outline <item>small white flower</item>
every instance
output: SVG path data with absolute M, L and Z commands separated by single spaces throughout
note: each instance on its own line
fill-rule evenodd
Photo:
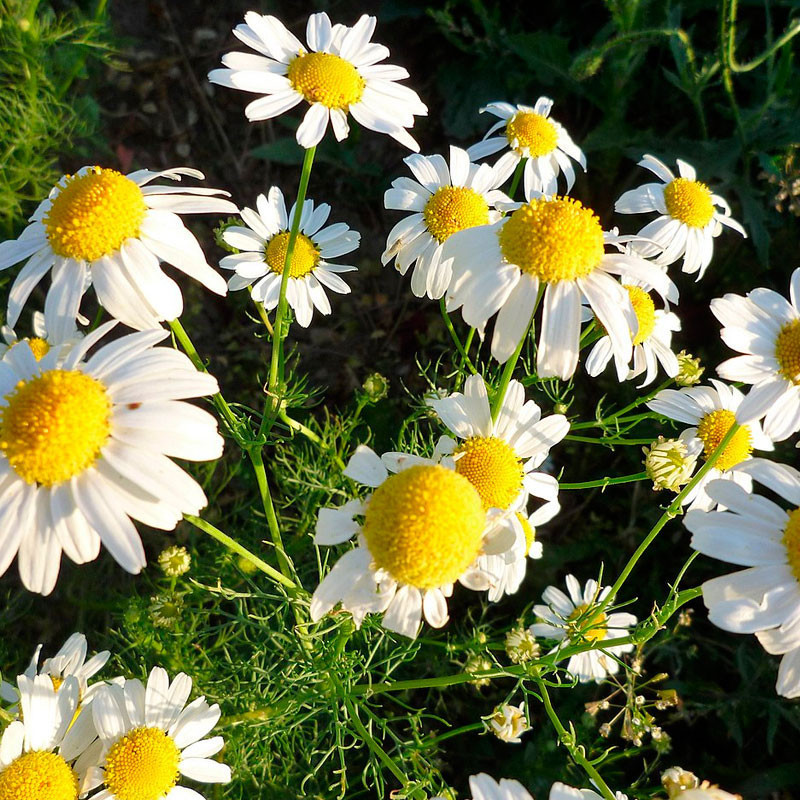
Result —
M 182 176 L 203 178 L 204 174 L 188 167 L 154 172 L 144 169 L 126 175 L 99 167 L 83 167 L 74 175 L 63 176 L 30 218 L 30 222 L 18 239 L 0 243 L 0 271 L 27 259 L 14 281 L 9 294 L 7 325 L 13 328 L 28 297 L 47 272 L 52 269 L 52 282 L 47 294 L 44 311 L 49 337 L 61 344 L 73 335 L 82 297 L 90 285 L 94 287 L 98 302 L 115 318 L 137 330 L 157 328 L 161 321 L 178 318 L 183 311 L 183 298 L 178 284 L 163 273 L 159 261 L 167 262 L 216 293 L 226 294 L 225 280 L 207 264 L 199 244 L 177 215 L 189 213 L 237 212 L 236 205 L 216 195 L 228 195 L 223 190 L 189 187 L 177 188 L 151 184 L 160 177 L 180 182 Z
M 603 796 L 597 792 L 591 789 L 578 789 L 559 782 L 555 782 L 551 788 L 549 796 L 549 800 L 603 800 Z M 628 800 L 627 796 L 621 792 L 618 791 L 614 793 L 617 800 Z
M 71 331 L 65 330 L 65 326 L 57 325 L 58 329 L 67 334 L 66 338 L 61 342 L 48 334 L 45 317 L 41 312 L 35 311 L 32 318 L 32 326 L 33 336 L 23 338 L 27 342 L 35 358 L 39 360 L 53 348 L 59 348 L 60 358 L 65 358 L 71 348 L 82 336 L 73 322 Z M 3 325 L 0 331 L 5 344 L 0 343 L 0 358 L 4 358 L 7 353 L 21 341 L 15 330 L 7 325 Z
M 519 707 L 506 704 L 496 707 L 492 715 L 484 718 L 488 729 L 499 739 L 507 743 L 520 743 L 522 735 L 531 729 L 525 714 L 524 703 L 520 703 Z
M 554 101 L 544 96 L 538 99 L 534 107 L 498 102 L 488 104 L 481 112 L 488 112 L 501 119 L 489 129 L 482 141 L 470 147 L 468 152 L 471 159 L 480 159 L 510 147 L 495 166 L 510 174 L 521 160 L 525 159 L 524 176 L 524 185 L 526 196 L 537 190 L 547 195 L 557 194 L 559 171 L 564 174 L 566 181 L 565 194 L 569 192 L 574 182 L 574 170 L 570 159 L 575 159 L 585 171 L 586 159 L 581 149 L 575 145 L 565 128 L 549 116 Z M 494 135 L 502 130 L 502 135 Z
M 515 664 L 524 663 L 539 657 L 540 651 L 540 647 L 531 631 L 522 627 L 516 627 L 509 631 L 505 638 L 505 647 L 506 653 L 510 660 Z
M 351 290 L 338 274 L 357 270 L 355 266 L 334 264 L 327 261 L 358 249 L 361 235 L 342 222 L 323 227 L 331 211 L 329 204 L 319 204 L 315 210 L 313 200 L 305 200 L 289 269 L 286 297 L 301 327 L 309 327 L 315 308 L 325 316 L 332 312 L 325 288 L 340 294 L 348 294 Z M 291 213 L 287 215 L 283 194 L 278 187 L 272 187 L 267 197 L 259 195 L 256 202 L 258 212 L 246 207 L 240 212 L 247 227 L 237 226 L 228 227 L 223 234 L 224 241 L 242 252 L 226 256 L 220 262 L 220 267 L 234 270 L 235 274 L 228 281 L 229 290 L 239 290 L 253 284 L 252 297 L 270 311 L 278 305 L 282 275 L 287 253 L 291 223 L 297 211 L 296 205 L 292 206 Z
M 733 294 L 711 300 L 711 310 L 722 324 L 721 337 L 727 345 L 743 354 L 720 364 L 717 370 L 720 376 L 728 380 L 753 385 L 744 402 L 748 415 L 759 417 L 764 416 L 764 432 L 775 441 L 782 441 L 800 429 L 800 268 L 792 273 L 789 301 L 776 292 L 765 288 L 754 289 L 745 297 Z
M 593 680 L 598 683 L 608 676 L 619 672 L 619 665 L 614 657 L 634 650 L 634 644 L 618 645 L 606 648 L 602 646 L 602 640 L 620 638 L 629 634 L 629 628 L 636 624 L 637 618 L 628 612 L 613 612 L 609 614 L 593 611 L 593 607 L 608 596 L 611 587 L 602 588 L 592 579 L 587 581 L 583 590 L 575 576 L 566 575 L 566 583 L 569 596 L 554 586 L 547 587 L 541 597 L 547 605 L 534 605 L 534 612 L 542 621 L 533 624 L 530 629 L 534 636 L 559 640 L 565 644 L 586 641 L 598 644 L 597 648 L 571 656 L 566 669 L 582 683 Z
M 307 48 L 275 17 L 250 11 L 245 14 L 245 23 L 237 26 L 232 33 L 261 56 L 245 52 L 229 52 L 222 57 L 224 68 L 211 71 L 208 77 L 212 83 L 262 95 L 247 106 L 245 112 L 249 121 L 274 118 L 305 101 L 310 105 L 297 131 L 296 140 L 303 148 L 311 148 L 321 142 L 330 121 L 336 140 L 342 141 L 349 133 L 348 114 L 367 129 L 387 134 L 411 150 L 418 151 L 418 145 L 406 130 L 414 126 L 414 116 L 427 116 L 427 108 L 413 90 L 396 82 L 410 77 L 403 67 L 379 63 L 389 56 L 389 49 L 370 40 L 376 27 L 376 17 L 362 15 L 354 26 L 333 25 L 325 11 L 309 16 L 306 30 Z
M 509 174 L 489 166 L 473 164 L 464 150 L 451 146 L 449 165 L 440 155 L 424 156 L 415 154 L 403 159 L 417 180 L 401 177 L 394 180 L 384 196 L 385 208 L 412 212 L 395 225 L 389 234 L 385 250 L 381 258 L 384 265 L 394 258 L 397 270 L 404 275 L 414 265 L 410 287 L 415 296 L 437 299 L 443 296 L 452 279 L 452 262 L 442 257 L 444 243 L 452 234 L 465 229 L 497 222 L 502 215 L 494 208 L 497 202 L 511 200 L 497 188 L 504 183 Z
M 516 780 L 502 779 L 498 782 L 484 772 L 469 778 L 469 783 L 472 796 L 472 800 L 534 800 L 528 791 Z M 442 796 L 431 800 L 446 800 Z
M 682 270 L 687 273 L 698 273 L 698 280 L 702 277 L 713 256 L 713 239 L 721 233 L 723 225 L 731 228 L 746 237 L 745 229 L 732 217 L 729 205 L 721 196 L 712 193 L 706 185 L 697 181 L 694 166 L 677 159 L 679 174 L 677 178 L 665 164 L 653 156 L 645 154 L 638 164 L 656 175 L 663 183 L 649 183 L 624 193 L 615 203 L 615 212 L 627 214 L 658 212 L 660 216 L 642 228 L 637 235 L 651 242 L 635 242 L 633 246 L 643 257 L 655 257 L 656 263 L 666 266 L 683 257 Z
M 98 761 L 97 778 L 104 788 L 93 796 L 94 800 L 122 800 L 133 797 L 143 800 L 185 800 L 203 798 L 199 793 L 177 784 L 181 776 L 203 783 L 228 783 L 231 777 L 230 767 L 211 758 L 225 745 L 220 735 L 205 739 L 220 719 L 219 705 L 209 705 L 202 696 L 187 704 L 192 686 L 191 678 L 180 672 L 171 683 L 165 670 L 157 666 L 150 673 L 145 687 L 139 680 L 126 680 L 120 684 L 105 685 L 97 694 L 91 706 L 92 716 L 101 747 Z
M 742 470 L 767 489 L 786 501 L 786 507 L 757 494 L 752 494 L 730 481 L 712 481 L 707 488 L 708 495 L 725 511 L 689 511 L 684 520 L 687 529 L 692 532 L 691 547 L 705 555 L 747 568 L 704 582 L 703 596 L 711 621 L 722 629 L 737 633 L 754 633 L 767 652 L 783 656 L 778 673 L 777 692 L 786 697 L 800 697 L 800 509 L 800 472 L 791 467 L 760 459 L 752 459 L 742 465 Z
M 692 789 L 699 786 L 699 780 L 694 774 L 679 767 L 671 767 L 661 774 L 661 782 L 671 798 L 675 795 L 687 789 Z
M 736 388 L 712 379 L 712 387 L 700 386 L 675 390 L 667 389 L 658 393 L 655 398 L 647 403 L 648 408 L 666 417 L 692 426 L 682 431 L 679 438 L 686 443 L 688 456 L 708 459 L 735 422 L 740 422 L 741 426 L 713 466 L 682 502 L 693 508 L 709 509 L 714 505 L 704 488 L 712 479 L 722 478 L 736 482 L 749 491 L 752 485 L 749 473 L 742 469 L 754 449 L 770 451 L 774 449 L 772 441 L 763 431 L 760 423 L 752 419 L 749 412 L 742 418 L 742 409 L 746 411 L 744 395 Z

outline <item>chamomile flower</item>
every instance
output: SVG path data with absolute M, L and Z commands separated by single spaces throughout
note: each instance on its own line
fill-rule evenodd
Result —
M 487 728 L 500 740 L 507 743 L 520 743 L 522 735 L 531 729 L 526 716 L 524 702 L 516 706 L 508 704 L 503 704 L 495 708 L 493 714 L 483 719 Z
M 620 237 L 614 232 L 604 232 L 595 213 L 573 198 L 556 196 L 552 198 L 529 196 L 528 202 L 494 224 L 468 229 L 452 235 L 444 244 L 443 257 L 453 259 L 453 278 L 447 294 L 449 309 L 461 308 L 466 324 L 480 329 L 497 313 L 490 353 L 502 364 L 510 358 L 527 330 L 541 295 L 544 307 L 537 356 L 538 376 L 568 379 L 577 367 L 579 352 L 581 304 L 584 297 L 608 334 L 617 361 L 629 363 L 632 352 L 631 332 L 638 324 L 628 293 L 612 275 L 620 274 L 639 281 L 672 302 L 677 301 L 677 290 L 662 269 L 629 252 L 605 253 L 606 244 L 622 250 L 629 237 Z
M 742 418 L 744 395 L 736 388 L 711 378 L 712 387 L 700 386 L 675 390 L 667 389 L 660 392 L 646 405 L 653 411 L 666 417 L 692 426 L 681 432 L 679 438 L 686 443 L 688 456 L 707 460 L 736 421 L 743 423 L 713 466 L 685 498 L 683 502 L 693 508 L 710 509 L 715 503 L 705 490 L 706 484 L 715 479 L 733 480 L 749 492 L 752 485 L 750 473 L 742 468 L 754 450 L 770 451 L 774 449 L 773 441 L 764 432 L 760 423 L 749 415 Z
M 471 159 L 477 160 L 509 148 L 508 152 L 501 157 L 496 166 L 509 175 L 524 158 L 524 184 L 526 196 L 537 190 L 549 196 L 557 193 L 559 172 L 563 173 L 566 180 L 565 195 L 573 186 L 575 177 L 571 159 L 576 161 L 586 171 L 586 158 L 581 149 L 575 145 L 568 133 L 558 122 L 550 117 L 553 101 L 543 96 L 538 99 L 534 107 L 498 102 L 488 104 L 481 112 L 489 112 L 500 119 L 489 130 L 482 141 L 470 147 L 468 152 Z
M 498 782 L 486 773 L 480 773 L 469 778 L 469 784 L 472 795 L 472 800 L 533 800 L 532 796 L 518 781 L 509 779 L 502 779 Z M 432 800 L 445 800 L 445 798 L 438 797 Z
M 22 583 L 31 591 L 50 594 L 57 580 L 62 550 L 77 564 L 96 559 L 101 542 L 125 569 L 136 574 L 145 564 L 144 550 L 132 518 L 157 529 L 172 530 L 185 513 L 197 513 L 207 502 L 201 487 L 168 457 L 205 461 L 217 458 L 223 450 L 215 419 L 207 412 L 180 400 L 217 392 L 216 379 L 197 371 L 186 356 L 170 348 L 152 347 L 169 334 L 161 329 L 129 334 L 86 354 L 117 323 L 110 321 L 82 339 L 61 363 L 54 349 L 37 362 L 26 341 L 11 349 L 0 366 L 0 576 L 5 572 L 16 554 Z
M 31 679 L 37 675 L 46 675 L 50 677 L 54 688 L 59 691 L 68 677 L 75 677 L 78 681 L 80 700 L 85 702 L 89 686 L 88 681 L 103 668 L 110 656 L 110 651 L 102 651 L 87 660 L 88 647 L 85 634 L 75 632 L 69 637 L 55 655 L 44 660 L 40 666 L 38 662 L 42 646 L 38 646 L 24 674 Z
M 764 288 L 753 289 L 745 298 L 731 293 L 711 301 L 711 310 L 722 324 L 721 336 L 726 345 L 744 354 L 723 362 L 717 369 L 719 375 L 727 380 L 753 384 L 744 403 L 758 416 L 765 415 L 763 424 L 765 432 L 775 441 L 782 441 L 800 429 L 800 268 L 792 273 L 789 301 L 774 291 Z
M 79 700 L 78 680 L 73 676 L 67 677 L 61 690 L 56 692 L 49 676 L 42 675 L 31 678 L 21 675 L 18 680 L 22 716 L 8 725 L 0 737 L 0 798 L 6 800 L 75 800 L 96 786 L 91 769 L 93 755 L 91 745 L 95 735 L 89 714 L 80 713 L 76 719 Z
M 33 313 L 32 324 L 33 336 L 24 338 L 28 343 L 35 358 L 40 359 L 53 348 L 60 348 L 60 356 L 65 358 L 71 347 L 83 336 L 73 322 L 72 328 L 64 341 L 57 341 L 49 335 L 43 314 L 37 311 Z M 3 325 L 0 332 L 5 344 L 0 343 L 0 358 L 4 357 L 7 352 L 21 341 L 14 329 L 7 325 Z
M 672 349 L 672 333 L 680 330 L 680 321 L 676 314 L 665 309 L 656 308 L 652 296 L 644 287 L 623 279 L 622 283 L 629 296 L 637 321 L 636 330 L 631 332 L 633 347 L 633 364 L 629 367 L 628 362 L 615 361 L 617 375 L 623 380 L 632 380 L 644 374 L 644 381 L 638 386 L 641 388 L 653 382 L 657 376 L 659 363 L 668 377 L 675 377 L 679 370 L 678 360 Z M 593 346 L 586 361 L 586 370 L 590 376 L 598 376 L 616 355 L 610 338 L 606 333 Z M 584 322 L 593 317 L 590 313 L 584 315 Z
M 644 257 L 655 257 L 656 263 L 666 266 L 683 257 L 682 271 L 688 273 L 698 273 L 697 279 L 701 279 L 713 256 L 713 239 L 721 233 L 724 225 L 747 237 L 744 228 L 731 217 L 730 205 L 697 179 L 695 168 L 678 158 L 677 163 L 679 173 L 678 177 L 660 160 L 646 153 L 638 164 L 656 175 L 662 183 L 648 183 L 624 193 L 615 203 L 616 213 L 631 214 L 657 212 L 660 216 L 639 230 L 639 236 L 650 241 L 636 242 L 633 246 Z
M 322 203 L 315 208 L 312 200 L 306 200 L 303 206 L 299 228 L 291 259 L 286 295 L 300 325 L 305 328 L 310 324 L 315 307 L 324 316 L 332 312 L 325 288 L 340 294 L 349 294 L 350 288 L 337 274 L 355 271 L 356 266 L 331 264 L 327 260 L 354 251 L 359 246 L 360 234 L 339 223 L 323 227 L 330 213 L 330 205 Z M 230 226 L 222 234 L 223 241 L 242 252 L 224 257 L 220 262 L 220 267 L 234 270 L 235 274 L 228 281 L 229 290 L 240 290 L 254 283 L 251 296 L 269 311 L 278 305 L 282 275 L 287 253 L 291 223 L 297 210 L 295 204 L 288 216 L 283 195 L 278 187 L 271 187 L 267 198 L 262 193 L 256 200 L 257 212 L 249 208 L 242 209 L 241 214 L 246 226 Z
M 472 164 L 465 150 L 451 146 L 449 164 L 440 155 L 424 156 L 413 154 L 404 160 L 416 179 L 402 177 L 394 180 L 384 196 L 385 208 L 413 212 L 396 224 L 388 235 L 386 248 L 381 258 L 384 265 L 394 258 L 397 270 L 404 275 L 413 264 L 411 288 L 415 296 L 438 299 L 444 295 L 452 276 L 452 262 L 442 258 L 442 244 L 453 234 L 464 229 L 496 222 L 502 217 L 493 205 L 498 201 L 510 202 L 508 197 L 498 189 L 510 174 L 485 165 Z
M 610 591 L 610 587 L 600 588 L 595 580 L 589 579 L 582 590 L 574 575 L 566 575 L 566 584 L 569 596 L 554 586 L 547 587 L 541 597 L 547 605 L 534 605 L 534 612 L 542 621 L 533 624 L 530 629 L 535 636 L 558 640 L 565 643 L 576 643 L 582 641 L 600 643 L 604 640 L 624 637 L 630 633 L 629 628 L 636 624 L 638 618 L 627 612 L 615 612 L 595 611 L 594 606 L 604 600 Z M 574 655 L 569 661 L 566 669 L 582 683 L 593 680 L 599 683 L 609 675 L 615 674 L 620 670 L 616 657 L 635 649 L 633 644 L 618 645 L 607 648 L 598 643 L 597 648 Z
M 699 552 L 722 561 L 747 568 L 703 583 L 703 597 L 712 622 L 725 630 L 737 633 L 754 633 L 768 653 L 783 655 L 776 687 L 779 694 L 789 697 L 800 697 L 800 472 L 788 466 L 760 459 L 753 459 L 742 466 L 756 481 L 785 501 L 785 506 L 727 481 L 712 481 L 707 488 L 708 495 L 727 510 L 706 511 L 692 510 L 685 516 L 685 525 L 692 533 L 691 546 Z
M 274 118 L 305 101 L 309 106 L 297 131 L 297 141 L 303 148 L 311 148 L 321 142 L 330 121 L 336 140 L 344 140 L 349 134 L 348 114 L 367 129 L 387 134 L 411 150 L 418 151 L 418 145 L 406 130 L 414 126 L 414 116 L 427 116 L 427 108 L 413 90 L 396 82 L 410 77 L 403 67 L 377 63 L 388 57 L 389 48 L 370 41 L 376 26 L 376 17 L 362 15 L 353 27 L 332 23 L 325 12 L 313 14 L 309 17 L 306 30 L 307 48 L 275 17 L 250 11 L 245 16 L 245 24 L 238 25 L 233 32 L 239 40 L 262 55 L 240 52 L 227 53 L 222 59 L 223 69 L 213 70 L 208 76 L 211 83 L 263 95 L 246 106 L 245 113 L 249 121 Z
M 344 471 L 344 475 L 375 490 L 366 500 L 352 500 L 337 508 L 322 508 L 317 523 L 315 541 L 316 545 L 339 545 L 357 534 L 358 544 L 341 557 L 314 592 L 309 612 L 315 622 L 341 602 L 359 627 L 367 613 L 384 613 L 382 627 L 415 638 L 422 616 L 434 627 L 442 627 L 448 620 L 447 600 L 456 581 L 477 592 L 489 588 L 489 579 L 475 564 L 481 553 L 504 554 L 513 544 L 514 537 L 508 528 L 487 524 L 487 512 L 480 495 L 468 478 L 456 471 L 450 457 L 439 454 L 432 459 L 390 452 L 382 458 L 364 445 L 358 447 Z
M 567 785 L 561 782 L 557 782 L 552 785 L 549 796 L 549 800 L 603 800 L 603 796 L 592 789 L 579 789 Z M 615 794 L 616 800 L 628 800 L 627 796 L 618 790 Z
M 189 213 L 237 212 L 234 203 L 214 195 L 228 195 L 221 190 L 192 187 L 181 188 L 150 184 L 161 177 L 179 181 L 183 175 L 203 179 L 203 173 L 186 167 L 156 172 L 142 169 L 127 175 L 100 167 L 84 167 L 74 175 L 64 175 L 37 209 L 19 239 L 0 243 L 0 271 L 27 259 L 9 292 L 7 324 L 13 328 L 26 301 L 46 273 L 52 269 L 52 282 L 47 294 L 44 311 L 50 336 L 61 342 L 71 335 L 84 292 L 92 284 L 99 302 L 111 315 L 131 327 L 140 330 L 156 328 L 162 320 L 173 320 L 183 312 L 183 301 L 179 285 L 164 274 L 158 261 L 166 261 L 219 295 L 226 292 L 224 279 L 208 265 L 196 239 L 185 227 L 178 214 Z
M 225 745 L 221 736 L 205 738 L 219 721 L 221 708 L 216 704 L 210 706 L 202 695 L 187 705 L 193 682 L 186 674 L 180 672 L 171 683 L 165 670 L 156 666 L 150 673 L 145 687 L 139 680 L 126 679 L 122 685 L 108 684 L 97 695 L 91 707 L 93 720 L 102 746 L 98 771 L 102 789 L 92 796 L 94 800 L 198 800 L 202 795 L 178 784 L 181 776 L 203 783 L 228 783 L 232 774 L 228 766 L 211 758 Z

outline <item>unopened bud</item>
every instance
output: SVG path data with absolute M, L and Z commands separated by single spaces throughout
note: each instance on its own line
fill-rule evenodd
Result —
M 694 385 L 700 382 L 704 369 L 699 359 L 692 356 L 687 351 L 683 350 L 677 354 L 679 369 L 678 373 L 675 377 L 675 381 L 679 386 L 686 387 Z
M 679 439 L 668 439 L 661 436 L 649 446 L 643 448 L 645 470 L 655 490 L 667 489 L 677 493 L 690 480 L 696 464 L 696 456 L 690 456 L 685 442 Z

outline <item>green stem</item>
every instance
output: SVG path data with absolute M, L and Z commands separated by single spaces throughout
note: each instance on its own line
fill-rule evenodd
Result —
M 274 336 L 273 326 L 270 322 L 264 304 L 253 299 L 254 304 L 261 320 L 268 332 L 270 336 Z M 252 300 L 252 287 L 247 287 L 247 288 Z
M 594 488 L 604 488 L 608 486 L 630 483 L 649 479 L 646 472 L 616 477 L 606 477 L 596 480 L 577 483 L 565 483 L 559 482 L 559 489 L 576 490 Z
M 291 590 L 297 590 L 298 586 L 295 582 L 288 578 L 248 550 L 234 539 L 203 519 L 192 515 L 184 514 L 184 519 L 189 523 L 226 546 L 231 551 L 241 556 L 267 575 L 275 582 Z
M 446 302 L 444 296 L 440 300 L 440 309 L 444 323 L 457 349 L 461 356 L 461 363 L 466 365 L 472 374 L 477 374 L 477 371 L 469 357 L 468 352 L 468 346 L 463 345 L 454 327 L 446 308 Z M 472 337 L 474 333 L 474 329 L 472 329 L 467 342 L 471 343 Z
M 800 34 L 800 17 L 792 20 L 785 32 L 758 56 L 743 64 L 737 61 L 735 55 L 735 27 L 738 8 L 738 0 L 730 0 L 730 6 L 727 23 L 729 34 L 727 63 L 733 73 L 745 73 L 751 71 L 759 66 L 779 50 L 795 36 Z
M 346 465 L 336 451 L 328 446 L 322 437 L 302 423 L 292 418 L 283 410 L 278 413 L 278 418 L 286 424 L 291 429 L 299 433 L 321 448 L 330 452 L 334 461 L 336 462 L 337 466 L 344 470 Z
M 608 786 L 594 767 L 585 756 L 583 747 L 578 744 L 574 731 L 567 731 L 559 718 L 552 705 L 547 688 L 543 680 L 537 676 L 534 676 L 546 712 L 561 742 L 568 750 L 572 758 L 584 771 L 607 800 L 616 800 L 615 794 Z
M 569 434 L 563 438 L 566 440 L 581 442 L 591 444 L 614 445 L 647 445 L 652 444 L 654 438 L 643 438 L 629 439 L 612 436 L 608 437 L 588 437 Z
M 713 467 L 714 464 L 722 454 L 741 426 L 735 421 L 706 462 L 675 498 L 662 515 L 630 558 L 604 600 L 598 605 L 597 613 L 601 613 L 614 599 L 638 561 L 659 533 L 669 521 L 680 513 L 683 501 Z
M 290 223 L 290 231 L 285 260 L 281 280 L 279 298 L 276 314 L 273 335 L 273 343 L 268 384 L 268 389 L 278 409 L 283 388 L 278 386 L 279 372 L 283 343 L 285 335 L 284 324 L 287 308 L 286 292 L 290 275 L 290 267 L 299 230 L 302 213 L 315 154 L 316 147 L 306 149 L 295 207 L 295 212 Z
M 177 318 L 168 322 L 173 334 L 180 344 L 184 351 L 198 370 L 204 372 L 209 372 L 189 336 Z M 220 414 L 224 419 L 231 432 L 235 432 L 238 426 L 238 420 L 219 391 L 211 399 Z
M 515 170 L 514 174 L 508 195 L 513 202 L 513 200 L 523 174 L 526 158 L 521 158 Z
M 633 409 L 650 400 L 663 390 L 669 387 L 674 382 L 674 378 L 670 378 L 655 389 L 625 406 L 615 413 L 592 422 L 578 423 L 571 425 L 571 430 L 575 430 L 592 427 L 606 427 L 609 422 L 615 421 Z

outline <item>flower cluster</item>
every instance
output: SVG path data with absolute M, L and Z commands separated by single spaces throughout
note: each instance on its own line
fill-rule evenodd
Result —
M 40 644 L 25 672 L 12 684 L 2 683 L 2 699 L 13 704 L 5 713 L 12 718 L 0 736 L 0 797 L 18 800 L 75 800 L 86 797 L 102 800 L 184 800 L 203 797 L 199 793 L 180 784 L 183 778 L 202 783 L 228 783 L 232 775 L 228 766 L 213 758 L 225 745 L 221 736 L 206 738 L 220 719 L 219 705 L 209 703 L 201 696 L 187 703 L 192 692 L 192 679 L 180 672 L 171 682 L 166 671 L 158 666 L 151 671 L 146 682 L 119 676 L 107 681 L 93 680 L 111 655 L 107 650 L 87 659 L 87 643 L 83 634 L 72 634 L 56 654 L 39 664 Z

